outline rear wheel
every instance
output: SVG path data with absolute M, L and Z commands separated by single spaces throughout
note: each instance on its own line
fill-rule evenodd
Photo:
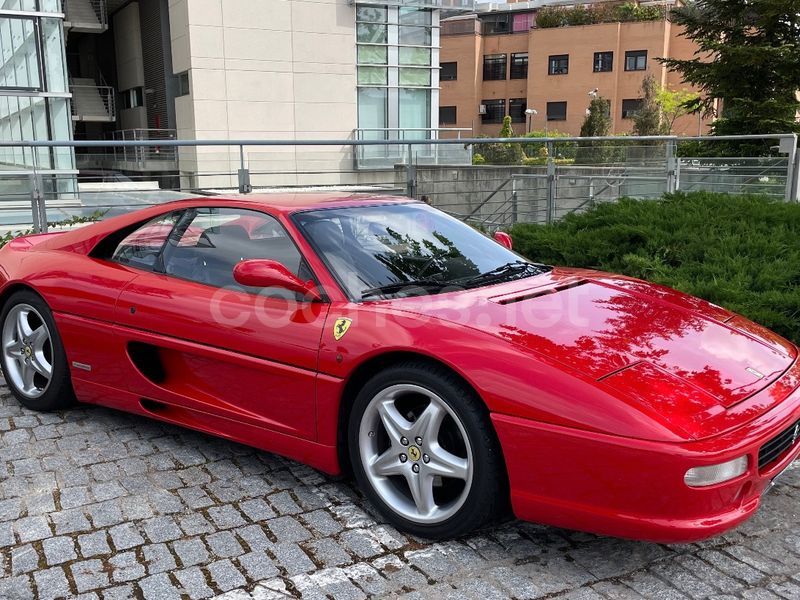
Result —
M 389 368 L 372 378 L 362 389 L 355 401 L 348 428 L 350 458 L 356 478 L 363 491 L 384 516 L 400 529 L 428 538 L 450 537 L 468 532 L 496 516 L 504 508 L 505 472 L 498 443 L 484 406 L 476 394 L 457 377 L 442 367 L 413 361 Z
M 7 383 L 11 391 L 21 404 L 30 409 L 44 411 L 63 409 L 73 404 L 75 399 L 65 353 L 50 310 L 44 301 L 31 291 L 20 291 L 14 293 L 7 301 L 0 315 L 1 326 L 0 341 L 2 345 L 2 368 Z

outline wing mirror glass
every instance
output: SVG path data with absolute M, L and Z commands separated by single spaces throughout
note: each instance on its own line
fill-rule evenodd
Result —
M 303 281 L 282 264 L 276 261 L 264 259 L 251 259 L 238 262 L 233 270 L 234 280 L 242 286 L 266 288 L 271 287 L 283 288 L 300 294 L 315 301 L 321 300 L 321 296 L 313 281 Z

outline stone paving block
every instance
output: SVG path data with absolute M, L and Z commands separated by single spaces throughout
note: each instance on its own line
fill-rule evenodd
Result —
M 109 559 L 108 563 L 111 569 L 111 577 L 113 581 L 118 583 L 139 580 L 145 576 L 145 569 L 144 565 L 140 564 L 137 558 L 136 553 L 131 551 L 116 554 Z
M 206 546 L 200 538 L 193 538 L 191 539 L 183 539 L 175 541 L 172 545 L 174 550 L 184 567 L 187 567 L 200 564 L 205 564 L 209 559 L 209 552 Z
M 11 577 L 4 577 L 0 578 L 0 598 L 7 600 L 30 600 L 33 596 L 33 591 L 30 578 L 27 574 Z
M 197 567 L 191 567 L 191 568 L 175 571 L 174 575 L 180 583 L 182 591 L 188 595 L 191 600 L 197 600 L 211 597 L 215 595 L 213 590 L 207 584 L 205 574 Z
M 246 525 L 247 523 L 239 511 L 233 505 L 226 505 L 222 506 L 209 508 L 207 512 L 212 522 L 220 529 L 228 529 L 236 527 L 240 527 Z
M 166 544 L 155 544 L 141 547 L 144 558 L 144 562 L 147 567 L 148 574 L 155 574 L 169 571 L 176 568 L 177 564 L 175 559 Z
M 298 520 L 290 516 L 286 516 L 269 520 L 265 524 L 272 533 L 278 543 L 291 542 L 300 542 L 309 539 L 311 536 L 310 532 L 298 522 Z
M 265 551 L 254 551 L 238 557 L 237 562 L 251 580 L 258 581 L 270 578 L 276 576 L 279 572 L 274 562 Z
M 77 558 L 77 554 L 75 550 L 75 544 L 73 539 L 68 537 L 54 537 L 43 540 L 42 544 L 47 564 L 51 566 L 57 565 Z
M 308 556 L 296 543 L 281 543 L 273 546 L 272 550 L 279 564 L 284 567 L 290 576 L 315 570 L 315 566 Z
M 164 573 L 160 573 L 145 578 L 139 581 L 138 584 L 143 596 L 147 600 L 181 600 L 181 595 L 179 591 L 172 582 L 168 575 Z
M 254 524 L 242 528 L 236 529 L 234 532 L 238 537 L 242 539 L 249 549 L 254 551 L 261 550 L 266 550 L 272 547 L 273 544 L 264 531 L 259 525 Z
M 164 516 L 157 517 L 143 523 L 143 528 L 146 535 L 149 540 L 154 543 L 158 543 L 170 541 L 178 539 L 182 537 L 183 533 L 180 528 L 172 517 Z
M 324 538 L 310 541 L 303 546 L 314 559 L 325 567 L 343 566 L 353 562 L 352 558 L 344 548 L 335 540 L 331 538 Z
M 145 541 L 138 529 L 133 523 L 125 523 L 108 529 L 116 550 L 125 550 L 145 543 Z
M 33 576 L 36 587 L 39 600 L 54 600 L 58 598 L 64 598 L 70 595 L 70 589 L 68 580 L 64 571 L 61 567 L 55 567 L 47 569 L 36 571 Z
M 13 525 L 17 535 L 22 543 L 44 539 L 52 535 L 51 529 L 45 516 L 39 515 L 37 516 L 27 517 L 16 520 Z
M 109 585 L 109 577 L 101 561 L 97 559 L 91 559 L 73 563 L 68 567 L 72 574 L 72 578 L 79 593 L 81 593 Z
M 239 506 L 240 510 L 251 520 L 256 522 L 270 519 L 276 516 L 274 511 L 262 498 L 257 498 L 241 502 Z
M 206 542 L 214 555 L 221 558 L 228 558 L 238 556 L 244 553 L 244 550 L 232 532 L 228 531 L 222 531 L 210 535 L 205 538 Z
M 246 579 L 233 564 L 230 560 L 221 560 L 210 564 L 207 568 L 212 579 L 219 589 L 223 591 L 227 591 L 246 585 Z
M 18 575 L 32 571 L 38 568 L 40 558 L 35 548 L 29 544 L 16 547 L 11 551 L 11 571 L 13 575 Z
M 90 558 L 94 556 L 102 555 L 111 553 L 111 549 L 107 540 L 107 533 L 104 529 L 95 532 L 78 536 L 78 544 L 80 548 L 81 555 L 85 558 Z

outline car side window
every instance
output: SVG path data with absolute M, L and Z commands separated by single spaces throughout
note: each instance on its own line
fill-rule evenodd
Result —
M 112 260 L 132 267 L 150 270 L 156 268 L 159 255 L 169 236 L 179 219 L 183 211 L 178 211 L 157 217 L 137 228 L 118 243 L 111 256 Z
M 233 279 L 233 269 L 239 261 L 251 259 L 267 259 L 279 262 L 291 272 L 304 279 L 310 279 L 312 275 L 291 238 L 279 222 L 269 215 L 255 211 L 233 208 L 200 208 L 192 210 L 171 235 L 165 246 L 162 259 L 165 274 L 216 287 L 227 287 L 270 296 L 295 299 L 295 293 L 283 289 L 271 288 L 267 290 L 241 286 Z

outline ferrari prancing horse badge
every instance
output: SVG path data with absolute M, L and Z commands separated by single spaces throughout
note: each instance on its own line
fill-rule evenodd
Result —
M 335 340 L 339 340 L 346 334 L 350 327 L 352 320 L 348 318 L 339 318 L 335 321 L 333 333 Z

